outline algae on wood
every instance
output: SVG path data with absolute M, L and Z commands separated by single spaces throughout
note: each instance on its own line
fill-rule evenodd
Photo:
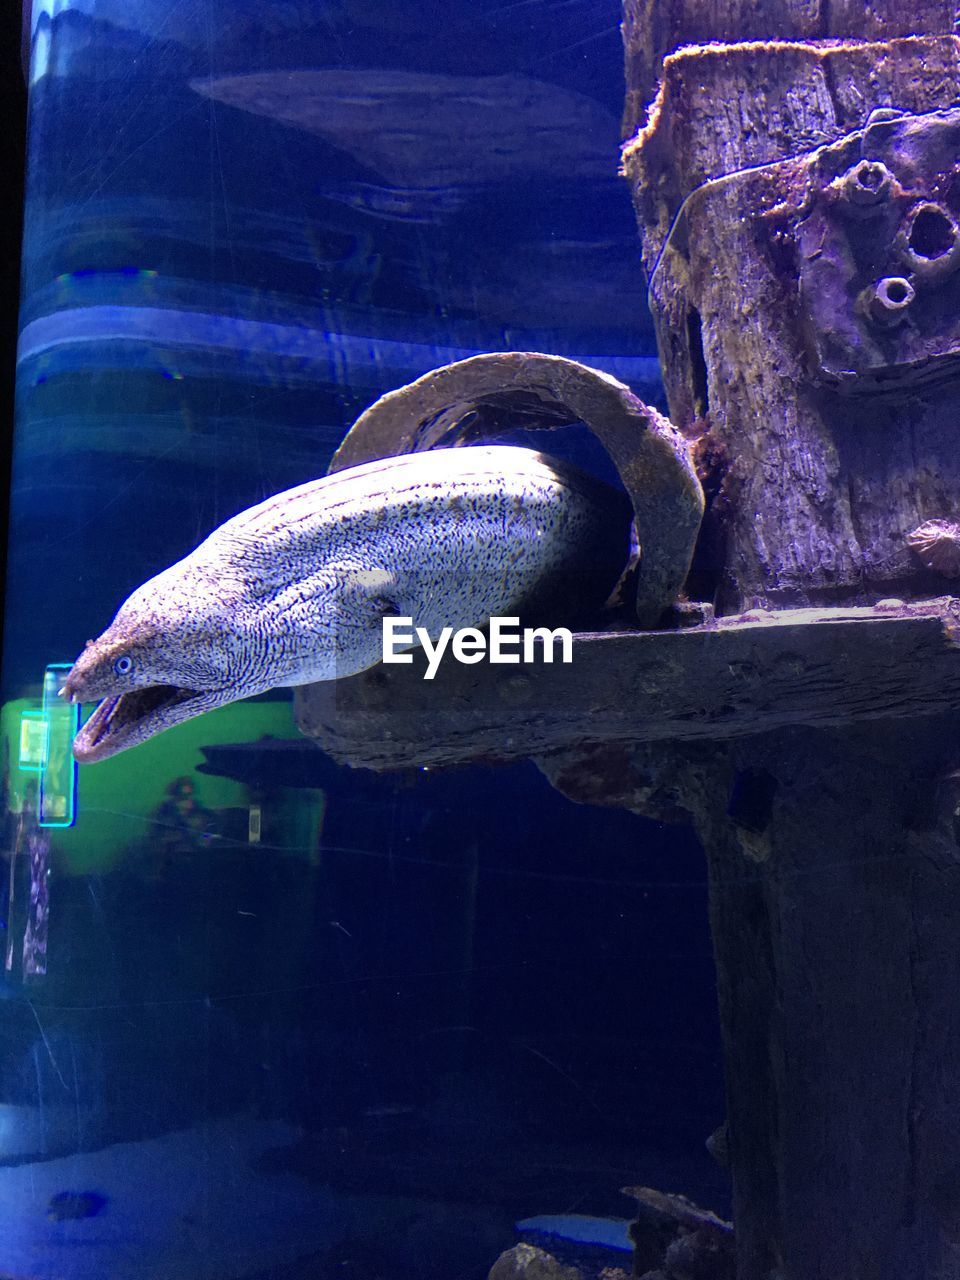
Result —
M 628 2 L 628 117 L 645 126 L 625 148 L 625 170 L 633 190 L 672 420 L 698 442 L 709 505 L 698 564 L 698 587 L 713 594 L 720 615 L 751 605 L 843 605 L 958 590 L 954 556 L 931 556 L 923 530 L 952 527 L 960 502 L 957 448 L 960 267 L 960 120 L 956 112 L 960 58 L 952 9 L 937 3 L 758 7 L 722 0 L 710 5 Z M 622 748 L 617 767 L 572 749 L 543 763 L 565 792 L 662 816 L 689 814 L 706 848 L 727 1078 L 729 1147 L 740 1280 L 956 1280 L 960 1275 L 960 1197 L 957 1192 L 960 1097 L 960 838 L 956 771 L 960 725 L 952 695 L 938 680 L 925 711 L 911 701 L 928 668 L 919 655 L 903 655 L 887 681 L 866 677 L 882 716 L 872 725 L 782 729 L 691 748 L 679 741 Z M 767 40 L 670 52 L 648 121 L 639 104 L 650 99 L 650 78 L 630 34 L 654 29 L 683 42 Z

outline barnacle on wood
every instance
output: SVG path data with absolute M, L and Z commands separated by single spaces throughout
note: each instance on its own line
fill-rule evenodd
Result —
M 832 184 L 848 211 L 860 216 L 871 213 L 888 198 L 894 190 L 899 190 L 898 184 L 887 166 L 881 162 L 862 159 Z
M 882 278 L 874 287 L 867 290 L 869 314 L 875 322 L 885 327 L 892 327 L 898 325 L 905 319 L 907 310 L 916 296 L 914 288 L 906 278 L 895 276 Z

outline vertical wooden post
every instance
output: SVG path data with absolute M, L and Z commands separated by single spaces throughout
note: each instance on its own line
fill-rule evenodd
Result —
M 929 0 L 915 4 L 745 6 L 730 0 L 705 8 L 691 0 L 625 0 L 629 123 L 642 126 L 625 147 L 625 168 L 635 199 L 672 420 L 697 442 L 710 501 L 698 574 L 723 614 L 739 607 L 851 603 L 958 592 L 960 498 L 960 111 L 960 57 L 951 7 Z M 889 723 L 832 731 L 790 730 L 739 739 L 695 754 L 684 746 L 637 748 L 632 771 L 646 779 L 644 809 L 658 793 L 691 812 L 707 851 L 724 1038 L 739 1280 L 949 1280 L 960 1277 L 960 855 L 954 773 L 960 746 L 957 716 L 898 721 L 892 704 Z M 653 58 L 666 54 L 661 85 L 652 102 Z M 567 758 L 563 785 L 576 794 L 576 769 Z M 637 808 L 638 789 L 622 783 L 623 799 Z
M 960 953 L 960 862 L 951 783 L 936 783 L 948 742 L 956 742 L 960 723 L 955 717 L 920 724 L 876 726 L 834 734 L 806 731 L 749 738 L 725 752 L 696 818 L 708 857 L 727 1083 L 729 1148 L 734 1180 L 738 1276 L 743 1280 L 872 1280 L 960 1276 Z

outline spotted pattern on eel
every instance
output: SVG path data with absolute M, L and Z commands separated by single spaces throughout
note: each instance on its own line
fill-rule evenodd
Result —
M 519 615 L 550 585 L 560 593 L 594 574 L 598 564 L 611 580 L 596 586 L 609 591 L 629 553 L 629 517 L 611 522 L 622 496 L 574 469 L 531 450 L 510 446 L 482 446 L 415 453 L 366 463 L 281 493 L 223 523 L 194 551 L 135 590 L 100 637 L 86 644 L 60 692 L 72 701 L 101 701 L 75 738 L 74 754 L 81 763 L 103 760 L 189 718 L 268 689 L 330 680 L 361 672 L 382 659 L 382 618 L 389 613 L 409 616 L 435 638 L 442 627 L 483 626 L 491 616 Z

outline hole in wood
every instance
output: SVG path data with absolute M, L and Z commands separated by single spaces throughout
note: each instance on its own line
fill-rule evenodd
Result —
M 957 231 L 951 219 L 934 205 L 927 205 L 920 210 L 914 218 L 908 242 L 910 248 L 917 257 L 933 260 L 941 257 L 952 249 L 957 239 Z
M 895 278 L 885 282 L 885 293 L 886 299 L 895 304 L 901 305 L 908 300 L 910 292 L 910 287 L 907 281 L 901 278 Z
M 899 231 L 896 242 L 903 260 L 909 267 L 912 280 L 923 285 L 934 285 L 945 279 L 960 267 L 960 230 L 949 211 L 939 203 L 927 201 L 915 208 Z
M 706 416 L 709 408 L 708 391 L 708 378 L 702 338 L 702 324 L 699 312 L 694 308 L 689 309 L 686 320 L 688 348 L 690 362 L 693 402 L 696 415 L 701 418 Z
M 865 164 L 860 167 L 858 175 L 858 180 L 861 186 L 872 191 L 877 189 L 881 184 L 884 174 L 880 165 Z
M 772 821 L 774 797 L 778 786 L 777 779 L 764 769 L 748 769 L 737 773 L 732 786 L 726 815 L 739 827 L 755 835 L 763 835 Z

